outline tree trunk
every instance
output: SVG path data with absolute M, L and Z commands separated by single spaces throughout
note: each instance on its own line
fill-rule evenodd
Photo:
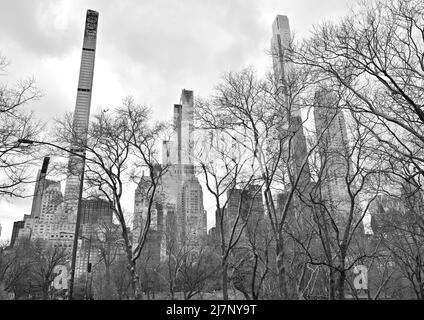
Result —
M 224 300 L 228 300 L 228 266 L 226 261 L 223 261 L 222 264 L 222 284 L 223 298 Z
M 335 291 L 336 293 L 335 286 L 334 270 L 331 268 L 329 268 L 329 299 L 331 300 L 335 300 Z
M 281 238 L 277 240 L 276 253 L 276 260 L 278 276 L 278 280 L 279 294 L 282 300 L 283 299 L 288 299 L 288 292 L 286 275 L 286 271 L 284 263 L 284 245 L 283 238 L 282 240 Z
M 170 277 L 169 288 L 171 295 L 171 299 L 174 300 L 174 284 L 173 284 L 174 282 L 172 274 Z
M 139 284 L 139 277 L 137 273 L 136 266 L 136 262 L 137 261 L 133 260 L 133 255 L 132 246 L 130 243 L 128 234 L 125 226 L 125 222 L 121 223 L 121 225 L 123 229 L 122 231 L 122 235 L 124 240 L 127 259 L 128 263 L 128 267 L 131 275 L 131 285 L 133 290 L 134 296 L 134 300 L 138 300 L 139 298 L 139 291 L 140 293 Z
M 337 287 L 337 299 L 339 300 L 343 300 L 345 299 L 344 290 L 345 282 L 346 278 L 346 274 L 344 270 L 342 272 L 341 270 L 339 277 L 338 276 Z
M 112 296 L 112 294 L 110 288 L 111 277 L 110 272 L 110 265 L 106 265 L 105 268 L 105 293 L 104 295 L 106 299 L 110 299 Z
M 42 292 L 43 300 L 49 300 L 48 294 L 49 284 L 48 282 L 47 284 L 43 285 Z
M 132 256 L 131 247 L 127 249 L 127 256 L 129 265 L 129 269 L 131 276 L 131 285 L 133 292 L 133 296 L 134 300 L 139 300 L 140 298 L 139 279 L 139 277 L 136 270 L 136 262 L 132 260 Z

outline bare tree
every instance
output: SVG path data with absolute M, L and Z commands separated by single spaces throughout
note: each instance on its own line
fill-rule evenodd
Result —
M 116 291 L 116 295 L 118 300 L 127 300 L 131 298 L 132 277 L 130 271 L 128 268 L 128 262 L 126 257 L 119 257 L 115 264 L 112 265 L 111 272 L 111 277 L 113 285 Z
M 185 300 L 188 300 L 197 295 L 199 295 L 207 289 L 207 282 L 215 277 L 220 266 L 213 251 L 204 246 L 198 250 L 194 250 L 183 256 L 182 263 L 179 271 L 179 275 L 177 283 L 183 292 Z
M 31 277 L 34 284 L 33 290 L 41 290 L 43 300 L 49 300 L 49 294 L 52 282 L 55 276 L 54 269 L 57 265 L 63 265 L 69 262 L 70 255 L 66 248 L 49 246 L 41 239 L 36 239 L 30 246 L 30 250 L 27 250 L 31 257 Z
M 226 133 L 225 126 L 222 122 L 223 118 L 216 118 L 215 110 L 220 113 L 219 108 L 224 106 L 218 101 L 199 100 L 196 104 L 198 125 L 202 132 L 196 146 L 198 150 L 196 160 L 201 170 L 207 188 L 214 198 L 216 214 L 216 225 L 220 250 L 221 264 L 222 287 L 224 300 L 228 300 L 228 285 L 229 281 L 228 274 L 229 262 L 232 256 L 233 250 L 237 245 L 245 231 L 246 226 L 250 218 L 253 201 L 257 194 L 261 195 L 261 186 L 257 187 L 253 193 L 246 197 L 248 189 L 255 186 L 254 172 L 252 165 L 252 157 L 248 154 L 244 154 L 235 138 Z M 228 208 L 230 201 L 233 202 L 232 209 Z
M 25 183 L 33 182 L 33 177 L 27 172 L 33 158 L 34 149 L 30 152 L 22 147 L 18 142 L 19 139 L 33 139 L 39 134 L 42 127 L 41 124 L 34 121 L 33 114 L 24 109 L 30 103 L 40 98 L 41 94 L 35 85 L 35 79 L 29 79 L 18 82 L 14 87 L 8 87 L 6 84 L 0 83 L 0 197 L 9 196 L 22 196 L 25 189 Z M 4 72 L 7 65 L 6 58 L 0 56 L 0 72 Z
M 110 299 L 113 295 L 112 281 L 111 277 L 112 267 L 117 261 L 121 253 L 123 240 L 120 232 L 120 226 L 112 223 L 103 222 L 99 224 L 92 240 L 92 250 L 96 250 L 99 254 L 99 261 L 92 268 L 96 274 L 96 278 L 101 280 L 97 289 L 97 295 L 102 299 Z
M 167 246 L 166 252 L 167 256 L 165 262 L 163 263 L 161 268 L 157 270 L 157 273 L 160 278 L 161 282 L 165 283 L 165 285 L 169 292 L 170 299 L 174 300 L 178 289 L 177 284 L 177 280 L 182 266 L 185 258 L 190 252 L 191 248 L 184 246 L 178 246 L 175 240 L 169 240 Z
M 423 159 L 423 94 L 424 66 L 422 57 L 424 52 L 423 23 L 424 6 L 421 1 L 379 0 L 368 3 L 362 2 L 347 16 L 338 22 L 325 22 L 315 28 L 311 37 L 304 41 L 301 47 L 292 49 L 289 58 L 293 64 L 310 67 L 316 78 L 328 83 L 344 95 L 343 102 L 340 108 L 348 110 L 356 122 L 359 131 L 368 141 L 363 140 L 355 146 L 373 153 L 381 164 L 378 170 L 378 178 L 373 180 L 375 190 L 371 191 L 370 201 L 378 193 L 397 197 L 400 202 L 405 203 L 409 199 L 408 192 L 398 193 L 399 186 L 413 186 L 414 205 L 418 205 L 422 193 Z M 410 260 L 405 255 L 400 260 L 395 254 L 415 243 L 419 243 L 416 231 L 411 235 L 406 216 L 414 215 L 399 214 L 395 224 L 389 221 L 394 217 L 387 211 L 385 219 L 388 226 L 392 225 L 392 231 L 377 241 L 383 241 L 385 249 L 379 249 L 380 254 L 389 255 L 392 262 L 408 260 L 409 271 L 403 273 L 408 279 L 408 274 L 417 295 L 420 298 L 420 274 L 419 249 L 411 251 Z M 365 164 L 352 161 L 354 171 L 348 175 L 361 177 L 369 167 Z M 350 194 L 351 200 L 356 193 L 358 184 L 351 183 Z M 416 215 L 414 228 L 419 228 L 420 215 Z M 419 212 L 420 210 L 405 209 L 407 205 L 400 212 Z M 382 186 L 381 180 L 388 185 Z M 370 202 L 361 209 L 365 210 Z M 346 183 L 352 180 L 346 177 Z
M 271 76 L 264 80 L 259 80 L 253 69 L 249 68 L 237 73 L 229 73 L 217 87 L 216 93 L 213 99 L 213 107 L 206 104 L 197 106 L 202 113 L 200 118 L 204 128 L 215 130 L 243 149 L 243 156 L 248 159 L 251 172 L 264 188 L 265 207 L 270 224 L 271 235 L 273 235 L 279 287 L 278 291 L 281 298 L 289 298 L 286 252 L 287 246 L 285 242 L 284 228 L 288 222 L 291 209 L 296 202 L 297 190 L 308 188 L 309 172 L 309 157 L 317 147 L 321 136 L 325 131 L 307 149 L 304 141 L 304 121 L 299 113 L 301 108 L 309 109 L 312 105 L 315 82 L 308 68 L 291 69 L 281 83 Z M 277 194 L 284 191 L 285 195 L 283 204 L 278 209 L 276 205 Z
M 424 113 L 422 109 L 423 99 L 424 64 L 422 58 L 424 53 L 423 22 L 424 7 L 421 1 L 381 0 L 368 3 L 363 2 L 349 15 L 340 22 L 326 22 L 315 28 L 312 36 L 305 41 L 301 49 L 293 51 L 291 56 L 294 64 L 311 66 L 318 79 L 330 79 L 335 86 L 341 86 L 351 94 L 351 98 L 346 108 L 355 113 L 362 115 L 363 125 L 368 128 L 384 148 L 389 148 L 393 154 L 405 156 L 414 165 L 416 174 L 422 174 L 423 158 L 421 153 L 424 139 L 423 130 Z
M 266 220 L 261 220 L 246 229 L 247 233 L 247 241 L 237 247 L 234 251 L 235 258 L 232 264 L 232 268 L 231 280 L 235 288 L 242 293 L 246 299 L 250 299 L 257 300 L 261 298 L 271 298 L 276 296 L 266 291 L 266 287 L 276 280 L 276 271 L 273 263 L 272 246 L 273 236 L 270 234 L 269 225 Z
M 368 246 L 368 250 L 364 250 L 363 241 L 361 241 L 365 236 L 363 223 L 365 215 L 369 213 L 370 206 L 381 190 L 382 160 L 373 153 L 373 149 L 367 148 L 375 142 L 374 137 L 366 128 L 362 127 L 358 119 L 353 118 L 349 127 L 349 139 L 347 139 L 347 131 L 339 137 L 335 136 L 344 130 L 338 125 L 330 125 L 331 129 L 321 138 L 319 150 L 319 164 L 313 164 L 316 182 L 310 193 L 301 197 L 307 197 L 312 210 L 311 220 L 317 240 L 311 248 L 307 248 L 299 242 L 309 257 L 311 265 L 323 265 L 327 267 L 329 282 L 329 299 L 344 299 L 346 282 L 348 272 L 356 264 L 375 257 L 377 248 Z M 327 106 L 317 105 L 316 108 L 326 109 L 321 126 L 325 126 L 325 120 L 346 126 L 341 114 L 337 118 L 328 116 L 329 114 L 342 112 L 341 101 L 337 100 L 332 102 L 327 101 Z M 321 249 L 317 251 L 317 245 Z M 318 125 L 317 131 L 321 130 Z
M 87 143 L 81 142 L 69 116 L 59 123 L 58 143 L 82 143 L 81 148 L 86 150 L 85 159 L 86 163 L 85 180 L 88 190 L 92 190 L 96 196 L 100 192 L 106 199 L 112 203 L 115 216 L 120 225 L 123 240 L 128 262 L 128 267 L 132 276 L 132 285 L 135 299 L 140 298 L 139 277 L 137 273 L 136 262 L 139 257 L 146 242 L 146 238 L 149 230 L 154 201 L 159 182 L 166 169 L 160 166 L 157 155 L 159 143 L 163 138 L 161 134 L 165 128 L 163 124 L 149 125 L 149 108 L 142 106 L 136 105 L 132 98 L 126 98 L 122 107 L 118 108 L 112 112 L 102 111 L 96 115 L 89 129 Z M 123 198 L 124 189 L 141 175 L 143 170 L 149 171 L 147 177 L 149 184 L 147 195 L 149 200 L 144 225 L 138 238 L 131 241 L 123 204 Z M 82 157 L 80 153 L 73 153 L 62 146 L 60 149 L 77 156 Z
M 15 294 L 15 299 L 26 295 L 27 297 L 31 292 L 31 288 L 28 286 L 31 267 L 31 259 L 29 252 L 30 242 L 27 240 L 21 240 L 13 249 L 7 248 L 2 248 L 0 252 L 0 285 L 2 285 L 2 289 L 7 292 Z
M 377 238 L 381 240 L 383 244 L 383 250 L 389 258 L 391 273 L 397 276 L 397 282 L 398 294 L 400 298 L 409 298 L 413 296 L 420 300 L 424 299 L 424 266 L 422 261 L 424 240 L 423 207 L 423 196 L 420 176 L 415 176 L 406 170 L 409 167 L 405 166 L 403 175 L 398 174 L 395 180 L 398 184 L 397 190 L 393 189 L 380 197 L 377 203 L 378 208 L 375 211 L 373 216 L 374 222 L 373 228 Z

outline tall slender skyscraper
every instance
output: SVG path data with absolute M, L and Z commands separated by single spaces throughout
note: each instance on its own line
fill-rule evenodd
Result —
M 73 121 L 73 142 L 70 149 L 75 153 L 83 155 L 85 151 L 83 147 L 86 142 L 89 119 L 93 78 L 96 46 L 98 17 L 98 11 L 87 10 L 83 44 L 76 103 Z M 84 170 L 82 158 L 76 155 L 71 155 L 68 164 L 68 174 L 65 189 L 65 197 L 64 195 L 65 204 L 64 208 L 66 216 L 76 217 L 77 206 L 82 172 Z
M 172 143 L 171 152 L 169 155 L 169 161 L 164 158 L 164 163 L 171 162 L 169 163 L 185 166 L 192 166 L 193 162 L 193 130 L 194 126 L 193 103 L 193 91 L 183 89 L 180 98 L 180 104 L 174 104 L 174 140 L 170 142 Z M 183 167 L 183 175 L 185 171 Z
M 181 134 L 181 142 L 180 146 L 181 152 L 181 163 L 186 164 L 193 165 L 193 139 L 194 117 L 193 111 L 194 113 L 193 91 L 183 89 L 181 96 L 180 101 L 182 108 Z
M 205 216 L 203 206 L 203 195 L 201 186 L 197 178 L 194 174 L 193 153 L 194 106 L 193 97 L 193 91 L 183 89 L 180 98 L 180 104 L 174 106 L 174 147 L 173 153 L 177 155 L 177 160 L 174 164 L 174 177 L 176 180 L 176 188 L 171 191 L 173 195 L 172 199 L 177 199 L 176 204 L 176 215 L 175 219 L 176 225 L 176 238 L 179 244 L 195 245 L 201 245 L 201 237 L 206 235 L 206 229 Z
M 149 232 L 151 241 L 160 241 L 160 247 L 152 243 L 150 247 L 155 250 L 160 250 L 161 259 L 166 258 L 167 250 L 176 250 L 182 246 L 200 247 L 207 231 L 206 216 L 203 206 L 203 195 L 202 188 L 194 172 L 193 155 L 194 114 L 193 91 L 183 89 L 181 95 L 179 103 L 174 105 L 174 132 L 172 140 L 163 142 L 162 164 L 164 172 L 160 180 L 160 184 L 155 196 L 155 204 L 156 208 L 152 213 L 152 218 Z M 135 193 L 134 226 L 134 234 L 136 239 L 140 233 L 140 226 L 143 226 L 143 216 L 147 211 L 145 201 L 149 184 L 147 179 L 147 188 L 143 186 L 145 182 L 142 179 Z
M 272 25 L 271 51 L 272 55 L 274 76 L 281 93 L 281 97 L 280 101 L 282 101 L 285 115 L 283 129 L 288 131 L 294 133 L 291 143 L 290 155 L 291 159 L 287 159 L 290 164 L 290 168 L 294 180 L 300 172 L 300 180 L 298 186 L 303 189 L 310 184 L 311 180 L 310 170 L 308 161 L 301 172 L 303 162 L 307 155 L 308 150 L 304 133 L 303 123 L 300 108 L 295 104 L 289 102 L 288 95 L 290 83 L 289 74 L 293 69 L 293 65 L 289 62 L 290 32 L 288 16 L 278 15 Z

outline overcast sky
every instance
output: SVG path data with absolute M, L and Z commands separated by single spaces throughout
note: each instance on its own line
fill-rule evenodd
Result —
M 0 13 L 0 54 L 7 57 L 10 63 L 6 76 L 1 76 L 0 81 L 12 83 L 29 76 L 34 76 L 44 95 L 40 101 L 29 106 L 38 118 L 48 121 L 74 110 L 86 9 L 99 11 L 98 35 L 92 99 L 92 113 L 101 106 L 105 108 L 119 105 L 125 96 L 132 95 L 138 103 L 150 105 L 156 119 L 167 120 L 171 118 L 174 103 L 178 103 L 182 88 L 193 90 L 195 94 L 204 96 L 210 93 L 222 74 L 231 70 L 239 70 L 250 65 L 255 66 L 259 73 L 263 73 L 271 67 L 271 60 L 267 53 L 270 45 L 271 25 L 277 14 L 288 15 L 292 31 L 299 38 L 306 37 L 311 27 L 325 19 L 332 20 L 340 18 L 347 13 L 354 0 L 275 0 L 264 1 L 242 0 L 64 0 L 15 0 L 2 3 Z M 13 199 L 8 202 L 0 199 L 0 223 L 3 228 L 1 239 L 10 239 L 12 224 L 30 212 L 31 199 Z M 212 225 L 213 209 L 208 213 L 208 228 Z M 131 195 L 129 195 L 129 211 L 132 205 Z M 205 209 L 210 209 L 210 205 L 205 204 Z

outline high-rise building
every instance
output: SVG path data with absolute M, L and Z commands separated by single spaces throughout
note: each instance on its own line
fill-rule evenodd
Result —
M 41 204 L 46 183 L 46 176 L 50 158 L 49 157 L 45 157 L 43 161 L 42 169 L 38 172 L 34 195 L 32 204 L 31 215 L 34 218 L 39 216 L 41 211 Z
M 288 16 L 278 15 L 272 25 L 271 51 L 273 62 L 273 70 L 276 83 L 280 90 L 281 95 L 279 100 L 283 105 L 284 112 L 283 117 L 282 130 L 288 132 L 287 136 L 293 135 L 290 142 L 291 150 L 287 147 L 287 152 L 284 159 L 289 162 L 289 166 L 291 170 L 290 175 L 294 181 L 300 173 L 300 179 L 297 187 L 303 189 L 309 185 L 311 181 L 310 169 L 308 161 L 304 162 L 308 152 L 301 113 L 301 111 L 298 106 L 290 103 L 288 97 L 289 88 L 290 84 L 289 75 L 294 68 L 288 58 L 291 38 Z
M 65 197 L 62 196 L 60 182 L 49 180 L 46 177 L 49 162 L 49 158 L 45 158 L 37 179 L 32 207 L 30 215 L 25 215 L 23 221 L 16 222 L 15 232 L 12 236 L 13 244 L 17 238 L 40 238 L 47 240 L 46 244 L 58 247 L 63 247 L 70 250 L 72 248 L 76 222 L 76 213 L 78 202 L 81 176 L 83 171 L 83 159 L 77 155 L 70 155 L 68 163 L 68 174 L 65 189 Z M 85 152 L 84 147 L 87 137 L 90 107 L 96 43 L 98 13 L 88 9 L 86 18 L 83 45 L 75 111 L 73 121 L 72 142 L 70 148 L 72 152 L 83 156 Z
M 291 66 L 288 60 L 288 51 L 290 44 L 291 39 L 289 21 L 287 16 L 281 15 L 277 15 L 277 16 L 272 25 L 271 51 L 273 63 L 274 76 L 279 83 L 283 83 L 285 80 Z
M 63 199 L 60 182 L 47 179 L 45 175 L 37 183 L 35 187 L 33 204 L 31 214 L 29 215 L 24 215 L 23 224 L 17 231 L 16 240 L 23 239 L 41 239 L 45 240 L 44 244 L 50 246 L 61 247 L 70 250 L 72 245 L 75 224 L 62 221 L 60 218 L 63 207 Z M 47 171 L 48 162 L 44 161 L 43 166 L 41 171 Z
M 49 240 L 51 238 L 50 235 L 53 231 L 57 229 L 55 225 L 55 217 L 59 211 L 62 207 L 63 198 L 61 190 L 61 186 L 60 182 L 49 180 L 46 179 L 45 188 L 42 195 L 41 204 L 41 210 L 38 215 L 34 217 L 30 216 L 25 222 L 26 228 L 32 228 L 31 238 L 41 238 L 45 240 Z
M 180 197 L 176 211 L 181 213 L 181 221 L 182 225 L 181 232 L 181 240 L 191 247 L 195 247 L 200 246 L 207 233 L 207 228 L 206 213 L 203 206 L 203 194 L 201 186 L 198 179 L 193 175 L 186 179 L 179 193 L 179 197 Z
M 113 206 L 109 201 L 102 199 L 83 199 L 81 205 L 81 213 L 82 217 L 80 229 L 80 235 L 78 241 L 78 254 L 76 262 L 76 271 L 75 275 L 77 278 L 86 274 L 88 265 L 89 263 L 94 264 L 100 261 L 99 242 L 103 242 L 112 241 L 107 238 L 111 236 L 107 234 L 112 229 L 113 211 Z M 105 244 L 114 247 L 115 243 Z
M 243 245 L 247 240 L 250 232 L 255 232 L 255 229 L 259 227 L 264 218 L 264 207 L 261 186 L 257 185 L 250 185 L 243 189 L 237 188 L 233 188 L 227 191 L 227 205 L 224 210 L 220 210 L 224 217 L 223 231 L 226 244 L 228 245 L 230 242 L 229 238 L 231 235 L 233 227 L 235 230 L 234 237 L 231 242 L 235 242 L 235 238 L 240 232 L 243 227 L 242 235 L 237 245 Z M 220 224 L 221 218 L 217 210 L 216 215 L 216 231 L 218 239 L 221 237 L 221 232 L 222 232 Z
M 178 149 L 180 150 L 180 158 L 178 163 L 185 164 L 192 166 L 193 164 L 193 144 L 194 114 L 194 110 L 193 91 L 183 89 L 180 100 L 181 108 L 181 122 L 180 129 L 181 133 L 179 135 L 180 145 Z M 189 172 L 190 176 L 193 172 Z
M 165 158 L 163 163 L 168 163 L 168 168 L 162 180 L 165 187 L 163 190 L 164 198 L 167 199 L 167 205 L 174 205 L 176 210 L 174 210 L 175 216 L 169 215 L 169 225 L 175 224 L 173 228 L 175 235 L 173 235 L 178 246 L 185 245 L 194 245 L 198 246 L 202 243 L 201 238 L 206 235 L 207 227 L 205 221 L 205 214 L 203 206 L 203 194 L 201 186 L 194 172 L 193 155 L 193 139 L 194 119 L 193 114 L 194 110 L 193 91 L 183 89 L 181 95 L 180 104 L 174 106 L 174 136 L 171 144 L 170 157 L 171 161 Z M 168 155 L 167 151 L 164 155 Z
M 321 186 L 323 200 L 327 202 L 327 206 L 331 213 L 335 221 L 339 223 L 338 227 L 342 228 L 345 220 L 349 215 L 351 206 L 349 193 L 345 178 L 348 173 L 349 167 L 349 143 L 345 119 L 342 111 L 338 105 L 338 99 L 336 93 L 329 91 L 331 90 L 321 89 L 315 93 L 314 109 L 314 113 L 316 133 L 320 138 L 319 145 L 319 152 L 322 170 L 321 179 L 322 181 Z
M 79 155 L 70 155 L 68 163 L 68 174 L 65 189 L 64 201 L 65 199 L 64 213 L 76 221 L 76 215 L 82 174 L 84 169 L 84 162 L 81 156 L 85 154 L 84 146 L 86 142 L 89 120 L 92 91 L 96 45 L 98 17 L 98 11 L 87 10 L 81 60 L 76 102 L 75 110 L 73 120 L 72 142 L 70 147 L 72 152 Z
M 17 235 L 17 238 L 39 239 L 50 240 L 57 237 L 51 235 L 61 229 L 55 223 L 57 214 L 62 209 L 63 199 L 60 182 L 47 179 L 46 176 L 49 162 L 49 158 L 47 156 L 43 161 L 42 167 L 38 174 L 34 192 L 33 201 L 30 215 L 24 215 L 24 227 L 20 229 Z
M 313 205 L 309 200 L 309 195 L 313 188 L 308 157 L 308 150 L 307 143 L 304 131 L 304 125 L 300 108 L 290 96 L 291 83 L 290 82 L 293 77 L 289 75 L 296 72 L 295 67 L 290 61 L 290 47 L 291 37 L 289 21 L 287 16 L 278 15 L 272 25 L 271 52 L 272 53 L 274 77 L 279 95 L 276 99 L 281 106 L 282 123 L 281 126 L 281 135 L 285 140 L 282 161 L 288 164 L 288 170 L 284 170 L 287 181 L 284 192 L 277 196 L 276 210 L 282 214 L 288 200 L 288 196 L 295 184 L 294 195 L 287 208 L 288 212 L 287 217 L 288 225 L 293 225 L 296 219 L 302 225 L 306 225 L 297 219 L 302 219 L 310 214 Z
M 165 244 L 162 240 L 164 236 L 164 227 L 166 211 L 163 207 L 164 202 L 161 196 L 161 186 L 159 185 L 157 189 L 152 203 L 152 207 L 150 213 L 150 222 L 148 231 L 146 237 L 145 248 L 145 253 L 148 253 L 150 258 L 149 261 L 152 265 L 157 265 L 160 261 L 160 256 L 162 248 Z M 144 231 L 146 225 L 152 189 L 151 177 L 149 175 L 141 178 L 135 191 L 134 202 L 133 236 L 133 246 L 136 246 L 140 239 Z M 160 165 L 154 166 L 153 175 L 156 180 L 162 169 Z
M 162 159 L 162 169 L 163 173 L 154 200 L 155 204 L 151 213 L 151 223 L 148 238 L 152 241 L 160 241 L 160 246 L 149 244 L 151 250 L 160 250 L 160 256 L 163 260 L 170 249 L 174 250 L 183 245 L 198 246 L 202 244 L 201 238 L 206 235 L 206 214 L 203 207 L 203 195 L 201 186 L 195 175 L 193 161 L 193 132 L 194 126 L 193 107 L 193 91 L 183 89 L 179 104 L 174 105 L 174 132 L 172 140 L 163 142 Z M 151 183 L 149 178 L 144 178 L 140 182 L 135 193 L 134 222 L 134 239 L 138 238 L 144 225 L 145 217 L 149 196 L 148 191 Z

